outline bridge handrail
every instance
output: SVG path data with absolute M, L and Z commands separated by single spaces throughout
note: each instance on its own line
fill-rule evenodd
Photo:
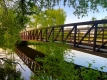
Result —
M 83 22 L 73 23 L 65 24 L 52 26 L 47 27 L 43 28 L 39 28 L 31 30 L 28 31 L 38 30 L 51 28 L 64 27 L 66 27 L 71 26 L 69 27 L 77 25 L 81 26 L 79 25 L 84 25 L 97 24 L 107 24 L 107 19 L 103 20 L 90 21 Z M 22 31 L 22 33 L 23 33 L 23 32 Z

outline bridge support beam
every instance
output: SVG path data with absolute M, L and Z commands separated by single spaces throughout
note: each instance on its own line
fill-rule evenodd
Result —
M 98 24 L 95 24 L 94 36 L 94 42 L 93 47 L 93 51 L 96 51 L 96 42 L 97 38 L 96 40 L 97 36 L 97 30 Z
M 77 25 L 74 25 L 74 47 L 76 47 L 76 39 L 77 29 Z

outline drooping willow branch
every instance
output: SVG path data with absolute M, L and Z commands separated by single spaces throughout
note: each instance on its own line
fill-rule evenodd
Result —
M 23 67 L 22 67 L 20 63 L 16 62 L 14 62 L 10 61 L 12 62 L 8 61 L 8 58 L 6 61 L 6 58 L 0 58 L 0 60 L 2 60 L 8 63 L 9 64 L 13 63 L 14 64 L 19 64 L 21 68 L 25 71 Z

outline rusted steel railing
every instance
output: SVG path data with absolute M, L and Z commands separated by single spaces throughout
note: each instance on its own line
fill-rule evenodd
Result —
M 83 48 L 87 49 L 91 49 L 92 51 L 101 52 L 107 52 L 107 26 L 105 27 L 104 28 L 103 24 L 107 24 L 107 20 L 96 20 L 98 21 L 93 21 L 83 22 L 77 23 L 67 24 L 55 26 L 44 28 L 32 30 L 27 31 L 23 32 L 20 33 L 20 35 L 22 39 L 22 41 L 36 40 L 39 41 L 52 41 L 56 42 L 58 41 L 65 42 L 69 44 L 74 47 L 78 47 L 83 49 Z M 84 26 L 85 24 L 85 26 L 90 25 L 90 27 L 82 28 L 80 28 L 80 26 Z

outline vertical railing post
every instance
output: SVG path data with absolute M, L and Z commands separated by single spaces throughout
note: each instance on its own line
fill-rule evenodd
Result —
M 26 40 L 26 32 L 23 33 L 24 40 Z
M 27 30 L 27 41 L 28 39 L 29 34 Z
M 32 31 L 30 31 L 30 40 L 32 40 Z
M 33 40 L 33 29 L 31 32 L 31 40 Z
M 103 30 L 102 37 L 102 46 L 104 42 L 104 29 L 101 30 Z
M 29 32 L 27 30 L 27 40 L 29 40 Z
M 34 41 L 35 39 L 34 30 L 33 29 L 32 38 Z
M 78 41 L 79 43 L 80 31 L 80 30 L 78 30 Z
M 42 42 L 42 28 L 40 31 L 41 36 L 40 34 L 41 38 L 40 36 Z
M 32 38 L 32 34 L 31 36 L 32 31 L 30 31 L 30 38 L 29 36 L 30 39 L 29 40 L 33 39 Z
M 24 40 L 25 40 L 25 33 L 23 31 L 22 35 Z
M 90 42 L 90 33 L 89 31 L 88 42 L 89 44 Z
M 31 37 L 31 31 L 29 31 L 29 41 Z
M 54 26 L 52 29 L 53 32 L 52 33 L 52 41 L 54 41 Z
M 76 45 L 76 39 L 77 29 L 77 25 L 74 25 L 74 48 Z
M 24 33 L 21 33 L 22 37 L 21 37 L 24 41 Z
M 76 39 L 77 29 L 77 25 L 74 25 L 74 47 L 76 47 Z
M 27 38 L 27 32 L 24 32 L 24 40 L 28 39 Z
M 30 31 L 28 31 L 29 35 L 29 39 L 27 40 L 30 40 Z
M 35 30 L 35 40 L 37 40 L 37 30 Z
M 34 30 L 34 40 L 36 40 L 36 30 Z
M 94 33 L 94 38 L 93 47 L 93 51 L 96 51 L 96 44 L 97 36 L 97 32 L 98 24 L 95 24 L 95 26 L 94 30 L 95 28 Z
M 46 43 L 47 41 L 47 28 L 46 30 Z
M 26 33 L 23 33 L 24 40 L 26 40 Z
M 38 36 L 39 30 L 36 30 L 36 40 L 38 40 Z
M 28 41 L 29 34 L 27 30 L 27 39 Z
M 63 43 L 64 39 L 64 26 L 62 26 L 61 29 L 62 34 L 61 35 L 61 40 Z
M 30 31 L 28 31 L 29 35 L 29 39 L 27 40 L 30 40 Z

